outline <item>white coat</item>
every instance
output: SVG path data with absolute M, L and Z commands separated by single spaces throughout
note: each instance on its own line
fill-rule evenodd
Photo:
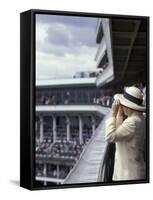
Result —
M 124 122 L 122 117 L 114 118 L 116 117 L 109 117 L 106 121 L 106 137 L 105 137 L 108 142 L 115 142 L 116 144 L 115 160 L 113 178 L 114 181 L 123 180 L 133 180 L 144 179 L 145 177 L 145 171 L 146 173 L 144 158 L 144 150 L 145 128 L 145 120 L 144 115 L 138 112 L 134 112 L 130 117 L 128 117 Z

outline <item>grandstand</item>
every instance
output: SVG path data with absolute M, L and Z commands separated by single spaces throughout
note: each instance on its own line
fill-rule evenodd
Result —
M 109 101 L 106 106 L 106 110 L 102 108 L 101 102 L 96 100 L 101 96 L 106 95 L 104 94 L 110 95 L 111 91 L 109 90 L 105 91 L 97 88 L 95 82 L 91 80 L 85 81 L 87 80 L 76 78 L 80 80 L 76 82 L 71 79 L 64 80 L 60 80 L 53 84 L 52 85 L 52 81 L 46 81 L 46 84 L 42 81 L 37 82 L 36 89 L 36 150 L 36 180 L 44 185 L 63 184 L 66 179 L 67 175 L 71 172 L 75 165 L 81 160 L 82 154 L 88 147 L 91 142 L 95 136 L 99 126 L 105 115 L 107 110 L 110 106 Z M 44 101 L 44 97 L 54 97 L 54 101 L 46 102 Z M 99 161 L 102 159 L 100 157 Z
M 117 92 L 122 92 L 124 86 L 135 84 L 146 81 L 145 67 L 146 65 L 146 22 L 142 20 L 125 19 L 115 18 L 110 19 L 106 18 L 100 18 L 97 24 L 96 41 L 99 46 L 95 58 L 99 72 L 98 76 L 89 76 L 81 77 L 77 75 L 72 78 L 60 80 L 40 80 L 36 82 L 36 122 L 35 126 L 36 134 L 36 168 L 35 173 L 36 181 L 41 185 L 48 185 L 82 183 L 99 182 L 99 171 L 103 161 L 105 149 L 107 144 L 104 139 L 105 120 L 109 113 L 113 94 Z

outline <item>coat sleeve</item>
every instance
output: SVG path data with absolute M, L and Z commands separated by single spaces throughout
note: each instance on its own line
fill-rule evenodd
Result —
M 106 132 L 105 139 L 109 142 L 113 142 L 128 141 L 132 138 L 135 132 L 136 127 L 134 121 L 128 118 L 121 124 L 118 124 L 119 122 L 116 122 L 116 118 L 114 117 L 109 117 L 111 118 L 107 119 L 106 124 Z M 117 123 L 118 125 L 117 127 Z
M 123 122 L 123 116 L 119 116 L 121 117 L 116 117 L 116 128 L 118 128 Z

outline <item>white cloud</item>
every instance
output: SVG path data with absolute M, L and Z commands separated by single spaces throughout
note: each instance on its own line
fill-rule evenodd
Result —
M 48 25 L 40 23 L 37 23 L 36 26 L 36 41 L 39 41 L 44 42 L 45 38 L 46 40 L 47 34 Z
M 36 28 L 36 78 L 39 79 L 62 78 L 67 77 L 71 77 L 78 71 L 85 71 L 91 69 L 96 68 L 94 60 L 95 55 L 97 50 L 93 27 L 87 26 L 88 27 L 82 26 L 80 28 L 78 23 L 77 26 L 59 23 L 57 22 L 43 23 L 37 23 Z M 90 40 L 95 40 L 95 46 L 93 41 Z

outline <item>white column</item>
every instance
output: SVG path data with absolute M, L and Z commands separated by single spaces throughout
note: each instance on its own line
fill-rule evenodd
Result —
M 95 127 L 96 129 L 95 124 L 95 119 L 93 115 L 92 118 L 92 135 L 96 134 L 95 133 Z
M 82 134 L 83 130 L 82 125 L 82 119 L 80 115 L 79 116 L 79 140 L 81 145 L 83 142 L 83 138 Z
M 35 130 L 37 134 L 37 132 L 38 124 L 36 119 L 35 124 Z
M 56 132 L 56 116 L 52 116 L 53 120 L 53 143 L 57 142 L 56 141 L 56 135 L 57 137 Z
M 60 172 L 58 163 L 57 165 L 57 169 L 56 167 L 57 171 L 57 178 L 59 179 Z
M 47 175 L 47 164 L 45 162 L 43 170 L 43 175 L 46 179 Z M 44 186 L 48 185 L 47 184 L 46 180 L 45 182 L 44 180 Z
M 67 137 L 67 141 L 70 141 L 70 120 L 69 116 L 66 116 L 66 123 Z
M 42 115 L 40 118 L 40 142 L 44 141 L 43 140 L 44 130 L 44 123 Z

